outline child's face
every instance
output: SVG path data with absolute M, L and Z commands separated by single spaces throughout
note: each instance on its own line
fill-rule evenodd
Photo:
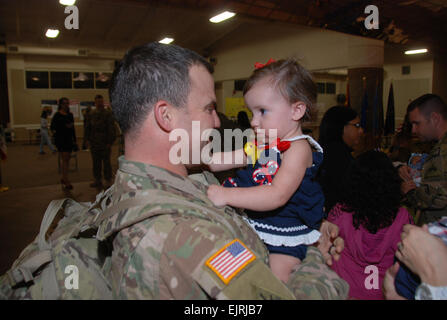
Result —
M 265 136 L 268 140 L 270 142 L 278 138 L 284 139 L 291 138 L 296 135 L 299 127 L 299 121 L 292 119 L 295 117 L 292 106 L 281 94 L 278 89 L 273 88 L 273 86 L 269 78 L 259 80 L 245 95 L 244 97 L 247 107 L 253 112 L 253 117 L 251 121 L 251 125 L 257 135 L 262 136 L 262 129 L 264 130 Z M 276 130 L 276 137 L 273 131 L 268 132 L 271 129 Z

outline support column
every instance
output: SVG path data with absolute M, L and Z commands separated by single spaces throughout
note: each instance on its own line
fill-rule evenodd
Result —
M 445 103 L 447 103 L 447 59 L 444 55 L 436 54 L 434 57 L 433 70 L 432 93 L 438 95 L 442 98 Z
M 379 118 L 383 120 L 379 121 L 379 133 L 383 129 L 384 115 L 383 108 L 383 84 L 384 72 L 383 68 L 384 60 L 384 42 L 369 43 L 365 43 L 362 38 L 356 38 L 349 44 L 348 51 L 350 64 L 348 67 L 348 78 L 350 98 L 350 104 L 353 109 L 357 111 L 360 118 L 362 115 L 362 101 L 366 89 L 368 100 L 368 107 L 366 111 L 365 148 L 369 149 L 377 146 L 378 141 L 373 137 L 374 114 L 373 110 L 374 106 L 374 100 L 377 99 L 378 112 Z

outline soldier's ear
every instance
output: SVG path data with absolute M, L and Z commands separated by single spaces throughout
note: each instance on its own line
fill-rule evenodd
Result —
M 170 132 L 174 129 L 173 116 L 173 106 L 166 101 L 163 100 L 159 100 L 154 106 L 153 110 L 155 119 L 158 125 L 162 130 L 166 132 Z
M 440 113 L 436 112 L 432 112 L 430 115 L 431 121 L 436 125 L 438 125 L 439 124 L 442 117 Z

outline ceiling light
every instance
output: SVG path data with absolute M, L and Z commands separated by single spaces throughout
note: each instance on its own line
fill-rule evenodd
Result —
M 47 29 L 46 33 L 46 37 L 51 38 L 56 38 L 59 34 L 59 30 L 57 29 Z
M 416 50 L 411 50 L 405 51 L 406 56 L 407 55 L 418 54 L 429 52 L 428 51 L 427 49 L 418 49 Z
M 234 16 L 235 14 L 235 13 L 227 11 L 224 12 L 213 17 L 209 19 L 210 22 L 217 23 L 221 22 L 230 18 Z
M 70 6 L 74 5 L 76 1 L 77 0 L 59 0 L 59 3 L 63 5 Z
M 175 40 L 172 38 L 167 37 L 163 39 L 158 42 L 164 44 L 169 44 Z

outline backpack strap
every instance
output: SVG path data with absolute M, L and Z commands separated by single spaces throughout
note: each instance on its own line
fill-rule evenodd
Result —
M 34 278 L 33 274 L 43 265 L 52 261 L 51 250 L 51 245 L 46 241 L 45 237 L 48 230 L 57 214 L 67 201 L 72 200 L 68 198 L 56 200 L 51 201 L 45 212 L 40 228 L 40 231 L 38 235 L 37 240 L 39 250 L 38 253 L 20 263 L 15 267 L 10 269 L 7 273 L 9 281 L 12 287 L 24 281 L 27 282 L 32 281 Z
M 38 236 L 38 246 L 40 250 L 47 250 L 51 249 L 51 245 L 46 241 L 46 234 L 48 230 L 61 208 L 65 206 L 66 202 L 73 201 L 73 200 L 69 198 L 60 199 L 51 201 L 45 212 L 43 219 L 41 223 L 40 230 Z
M 13 268 L 6 272 L 6 274 L 10 283 L 11 287 L 13 287 L 18 284 L 22 282 L 28 282 L 34 279 L 33 275 L 36 270 L 45 264 L 52 261 L 51 250 L 43 250 L 45 251 L 40 251 L 35 255 L 25 261 L 21 263 L 15 268 Z
M 182 197 L 177 197 L 171 193 L 161 190 L 152 189 L 154 190 L 148 190 L 145 196 L 125 199 L 113 205 L 102 211 L 93 219 L 86 219 L 84 223 L 80 224 L 74 229 L 69 238 L 76 237 L 82 232 L 91 229 L 98 229 L 96 237 L 99 241 L 103 241 L 113 234 L 149 218 L 160 215 L 177 213 L 179 207 L 186 211 L 195 212 L 190 214 L 200 214 L 214 209 L 211 203 L 204 205 L 189 201 Z M 46 233 L 60 210 L 69 202 L 75 202 L 69 198 L 64 199 L 54 200 L 48 206 L 41 224 L 40 231 L 37 239 L 39 250 L 37 254 L 23 261 L 7 272 L 10 283 L 12 287 L 24 281 L 28 282 L 34 279 L 33 273 L 44 265 L 52 261 L 51 248 L 51 244 L 46 241 Z M 46 284 L 51 287 L 53 293 L 49 298 L 53 299 L 57 298 L 57 285 L 54 281 L 52 273 L 44 270 L 47 278 Z M 119 217 L 119 220 L 114 217 L 126 209 L 140 207 L 145 210 L 129 210 Z M 224 224 L 230 229 L 232 228 L 224 218 L 219 221 Z M 91 207 L 86 206 L 84 209 L 86 214 Z M 98 203 L 98 197 L 95 203 Z
M 123 200 L 103 211 L 94 222 L 94 226 L 98 228 L 97 239 L 101 241 L 105 239 L 113 234 L 149 218 L 159 215 L 170 214 L 174 214 L 178 212 L 178 208 L 184 209 L 185 214 L 198 214 L 203 213 L 214 209 L 212 203 L 207 203 L 201 204 L 189 201 L 182 197 L 177 197 L 171 193 L 161 190 L 144 190 L 148 193 L 143 197 L 130 198 Z M 141 206 L 141 210 L 130 210 L 126 212 L 118 219 L 117 215 L 124 210 L 131 208 L 134 209 Z M 225 219 L 222 219 L 221 222 L 231 229 L 231 227 Z

